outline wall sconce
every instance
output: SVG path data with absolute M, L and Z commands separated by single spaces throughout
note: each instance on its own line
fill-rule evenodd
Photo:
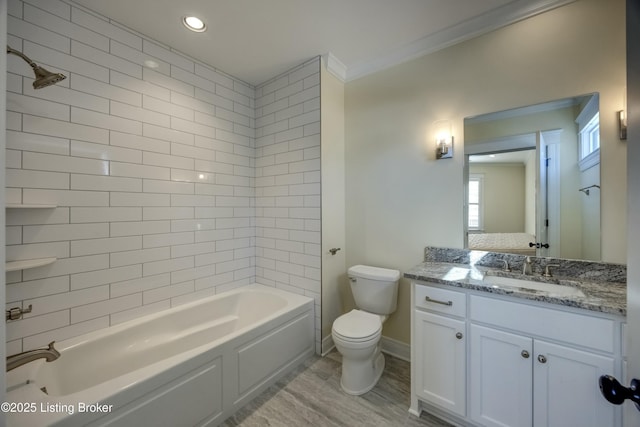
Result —
M 442 120 L 434 123 L 435 132 L 436 138 L 436 159 L 444 159 L 453 157 L 453 138 L 451 130 L 451 122 L 447 120 Z
M 627 119 L 626 112 L 625 110 L 621 110 L 617 112 L 618 116 L 619 134 L 619 139 L 622 140 L 626 140 L 627 138 Z

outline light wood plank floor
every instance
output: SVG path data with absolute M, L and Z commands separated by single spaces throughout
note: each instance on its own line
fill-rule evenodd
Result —
M 386 367 L 381 379 L 373 390 L 360 396 L 352 396 L 343 392 L 340 386 L 341 364 L 341 355 L 335 350 L 324 358 L 317 356 L 311 358 L 293 372 L 286 376 L 231 417 L 224 422 L 223 427 L 251 427 L 255 426 L 288 427 L 312 426 L 317 427 L 367 426 L 394 427 L 449 427 L 451 425 L 425 413 L 419 418 L 407 413 L 410 402 L 410 366 L 408 362 L 386 355 Z

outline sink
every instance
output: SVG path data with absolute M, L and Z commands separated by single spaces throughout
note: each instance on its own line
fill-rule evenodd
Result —
M 550 283 L 533 281 L 533 280 L 515 278 L 490 275 L 485 274 L 483 278 L 484 283 L 497 286 L 504 287 L 518 288 L 518 290 L 526 292 L 545 292 L 552 296 L 567 297 L 585 297 L 585 295 L 580 289 L 570 286 L 561 285 Z

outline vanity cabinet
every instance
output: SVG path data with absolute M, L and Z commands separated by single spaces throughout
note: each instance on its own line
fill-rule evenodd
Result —
M 614 371 L 614 359 L 528 337 L 470 324 L 470 388 L 471 402 L 470 417 L 477 424 L 490 427 L 507 426 L 522 427 L 581 426 L 615 426 L 615 414 L 613 406 L 604 401 L 597 388 L 597 377 Z
M 466 297 L 464 293 L 421 286 L 416 289 L 413 317 L 413 356 L 412 361 L 413 381 L 416 397 L 464 417 L 466 413 L 466 323 L 464 319 L 466 312 Z
M 416 391 L 418 397 L 461 416 L 465 415 L 466 402 L 465 395 L 465 367 L 466 361 L 465 322 L 435 314 L 418 311 L 415 314 L 415 335 L 420 338 L 416 344 L 416 358 L 417 364 L 415 373 Z
M 533 391 L 532 384 L 531 356 L 533 352 L 532 340 L 518 335 L 476 325 L 470 325 L 470 348 L 470 418 L 480 425 L 489 426 L 530 427 L 533 413 L 532 402 Z
M 460 425 L 496 427 L 554 427 L 577 426 L 586 427 L 621 426 L 620 409 L 610 404 L 599 394 L 598 379 L 602 374 L 618 374 L 621 359 L 620 342 L 622 318 L 612 316 L 553 307 L 549 304 L 514 302 L 514 298 L 491 296 L 483 292 L 464 289 L 454 291 L 422 282 L 413 282 L 412 287 L 412 403 L 410 412 L 417 414 L 424 409 Z

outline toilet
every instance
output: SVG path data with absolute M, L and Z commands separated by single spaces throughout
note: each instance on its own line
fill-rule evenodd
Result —
M 400 271 L 363 265 L 357 265 L 348 269 L 348 275 L 354 299 L 357 308 L 337 318 L 334 322 L 332 328 L 332 337 L 336 347 L 342 356 L 342 366 L 341 387 L 347 394 L 358 395 L 365 393 L 373 388 L 378 381 L 384 369 L 385 362 L 380 346 L 382 326 L 390 314 L 396 310 L 398 281 L 400 277 Z

